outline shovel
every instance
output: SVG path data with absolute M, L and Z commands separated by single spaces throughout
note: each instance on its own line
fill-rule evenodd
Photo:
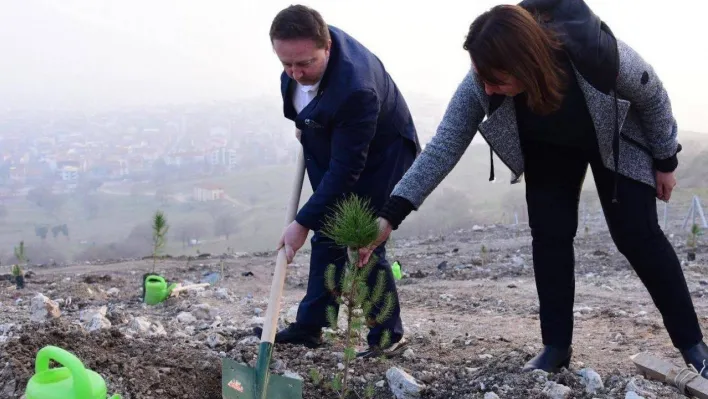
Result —
M 302 380 L 286 377 L 279 375 L 271 375 L 269 369 L 276 330 L 287 266 L 287 259 L 284 246 L 278 252 L 267 310 L 266 311 L 255 370 L 245 364 L 226 358 L 222 362 L 222 399 L 302 399 Z M 296 174 L 287 210 L 285 223 L 286 227 L 294 220 L 299 203 L 304 176 L 304 161 L 302 148 L 298 156 Z

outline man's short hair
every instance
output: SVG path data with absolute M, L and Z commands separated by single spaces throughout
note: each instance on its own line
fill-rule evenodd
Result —
M 329 30 L 327 25 L 321 15 L 315 10 L 306 6 L 300 5 L 291 5 L 278 13 L 272 23 L 270 30 L 270 39 L 272 44 L 274 40 L 312 39 L 318 48 L 324 48 L 330 39 Z

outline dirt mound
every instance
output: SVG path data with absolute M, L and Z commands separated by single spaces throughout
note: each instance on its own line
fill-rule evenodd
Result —
M 58 346 L 73 353 L 89 368 L 103 376 L 107 383 L 109 394 L 120 393 L 124 399 L 175 398 L 208 399 L 221 397 L 221 363 L 218 357 L 183 344 L 178 340 L 167 337 L 136 339 L 132 340 L 127 338 L 116 329 L 101 330 L 93 333 L 87 333 L 78 326 L 67 324 L 59 320 L 48 324 L 43 327 L 21 335 L 19 339 L 9 342 L 4 351 L 0 356 L 0 364 L 9 363 L 16 382 L 15 397 L 19 397 L 23 394 L 28 380 L 34 373 L 34 364 L 37 351 L 47 345 Z

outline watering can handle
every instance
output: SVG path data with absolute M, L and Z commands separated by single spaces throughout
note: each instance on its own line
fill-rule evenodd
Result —
M 37 353 L 35 364 L 35 373 L 40 373 L 49 370 L 49 361 L 53 360 L 65 366 L 70 372 L 73 378 L 73 388 L 76 395 L 76 399 L 87 398 L 92 397 L 92 390 L 85 367 L 79 359 L 70 352 L 58 347 L 49 345 L 43 348 Z
M 261 342 L 265 342 L 274 343 L 278 317 L 280 309 L 281 299 L 288 264 L 284 246 L 278 253 L 271 288 L 268 305 L 264 319 L 264 323 L 261 338 Z M 304 154 L 301 146 L 298 156 L 296 171 L 285 219 L 285 226 L 289 225 L 295 218 L 299 203 L 304 177 L 305 166 L 304 163 Z

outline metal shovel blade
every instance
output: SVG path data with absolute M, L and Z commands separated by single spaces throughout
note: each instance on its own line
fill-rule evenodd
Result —
M 265 379 L 265 387 L 258 387 L 258 381 L 264 379 L 259 377 L 256 369 L 252 368 L 247 365 L 230 359 L 224 358 L 222 361 L 222 399 L 302 399 L 303 383 L 300 379 L 285 377 L 278 375 L 270 374 L 269 370 L 264 371 L 269 375 Z

